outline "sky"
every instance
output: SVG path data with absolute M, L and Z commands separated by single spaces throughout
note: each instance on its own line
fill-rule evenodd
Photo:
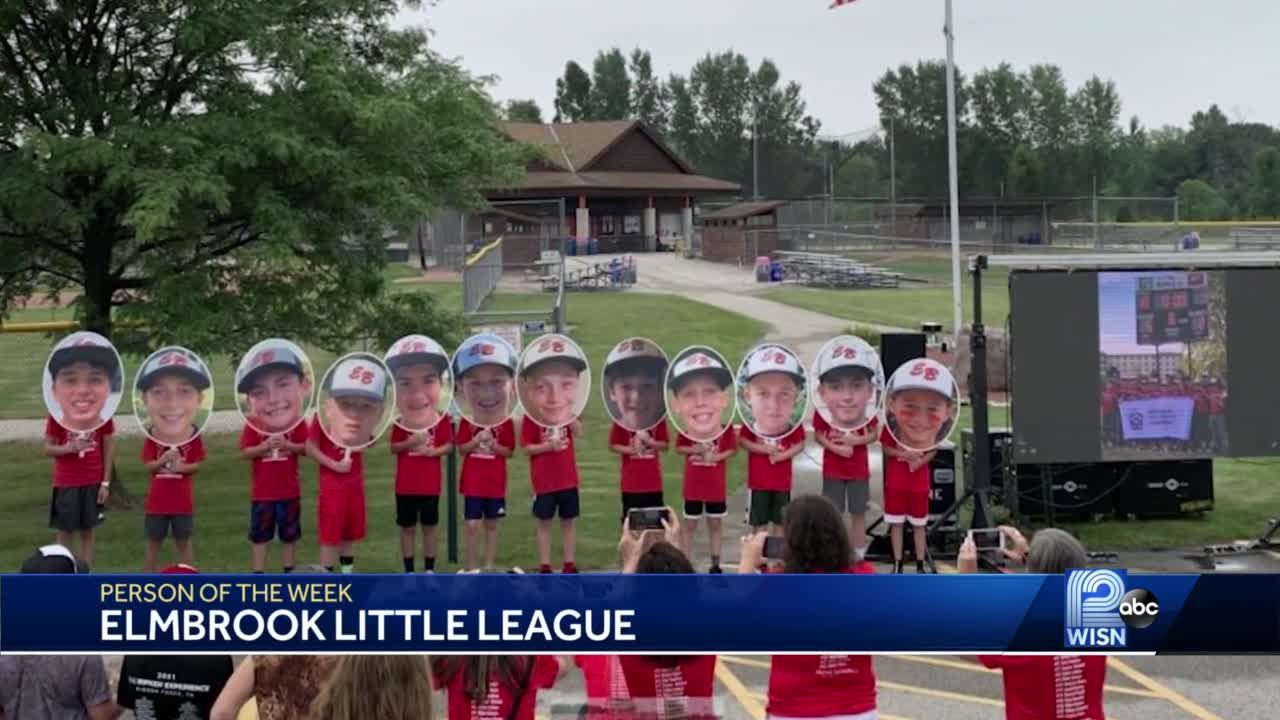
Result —
M 637 45 L 652 52 L 656 71 L 664 77 L 672 71 L 684 74 L 705 54 L 734 48 L 754 65 L 767 56 L 777 63 L 785 80 L 799 81 L 811 114 L 823 122 L 823 135 L 848 135 L 874 128 L 878 121 L 871 85 L 886 69 L 921 59 L 945 59 L 944 0 L 865 0 L 831 11 L 828 0 L 440 0 L 417 10 L 402 10 L 398 22 L 432 29 L 436 51 L 461 61 L 472 73 L 500 78 L 492 92 L 497 100 L 535 97 L 548 120 L 553 114 L 554 83 L 570 58 L 587 67 L 599 50 L 617 46 L 628 52 Z M 1115 81 L 1123 103 L 1122 123 L 1136 113 L 1147 127 L 1188 124 L 1192 113 L 1216 102 L 1228 117 L 1280 125 L 1280 97 L 1261 78 L 1276 71 L 1275 29 L 1280 27 L 1280 2 L 1268 0 L 954 0 L 956 64 L 966 75 L 1006 60 L 1020 70 L 1039 62 L 1059 64 L 1071 89 L 1095 74 Z
M 1136 345 L 1136 295 L 1138 279 L 1146 277 L 1157 278 L 1175 276 L 1185 276 L 1185 273 L 1153 272 L 1102 272 L 1097 275 L 1099 298 L 1099 351 L 1106 354 L 1155 354 L 1155 346 Z M 1167 343 L 1160 346 L 1161 354 L 1180 354 L 1185 347 L 1180 343 Z M 1186 282 L 1181 277 L 1177 277 L 1174 282 L 1180 284 Z

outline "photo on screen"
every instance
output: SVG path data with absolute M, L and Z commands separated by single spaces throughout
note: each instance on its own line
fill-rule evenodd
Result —
M 1229 454 L 1230 442 L 1226 408 L 1228 392 L 1226 273 L 1222 271 L 1099 272 L 1098 276 L 1099 360 L 1100 386 L 1099 413 L 1103 461 L 1208 457 Z

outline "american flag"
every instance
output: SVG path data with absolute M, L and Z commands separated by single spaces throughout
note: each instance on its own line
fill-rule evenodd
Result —
M 851 4 L 857 0 L 833 0 L 831 5 L 830 5 L 829 9 L 834 9 L 846 5 Z

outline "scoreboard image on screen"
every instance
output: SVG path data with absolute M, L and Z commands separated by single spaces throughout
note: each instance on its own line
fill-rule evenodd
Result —
M 1206 272 L 1190 272 L 1154 277 L 1139 278 L 1135 297 L 1137 341 L 1140 345 L 1156 346 L 1169 343 L 1184 343 L 1209 339 L 1209 293 Z

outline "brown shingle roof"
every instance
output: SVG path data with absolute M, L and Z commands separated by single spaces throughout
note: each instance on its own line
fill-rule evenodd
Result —
M 701 216 L 705 219 L 741 219 L 771 212 L 787 204 L 786 201 L 759 201 L 742 203 L 726 207 L 711 213 Z
M 735 183 L 699 175 L 655 172 L 626 172 L 611 171 L 579 173 L 559 172 L 528 172 L 518 190 L 587 190 L 591 189 L 606 190 L 612 189 L 625 190 L 665 190 L 685 192 L 722 193 L 736 193 L 742 188 Z
M 592 162 L 629 132 L 640 127 L 636 121 L 600 121 L 596 122 L 559 123 L 544 124 L 511 122 L 506 124 L 506 133 L 516 141 L 543 147 L 547 152 L 547 159 L 557 167 L 572 172 L 588 169 Z

